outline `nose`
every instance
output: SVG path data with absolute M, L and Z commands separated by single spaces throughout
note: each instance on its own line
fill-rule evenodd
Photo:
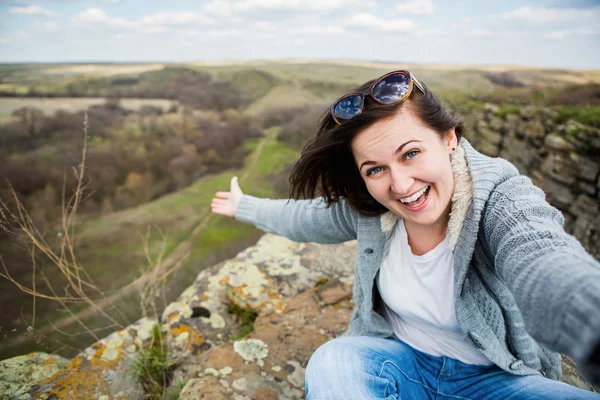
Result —
M 405 172 L 407 171 L 401 171 L 398 169 L 392 169 L 391 178 L 390 190 L 397 196 L 405 196 L 411 193 L 409 191 L 414 185 L 414 179 L 410 177 L 411 176 Z

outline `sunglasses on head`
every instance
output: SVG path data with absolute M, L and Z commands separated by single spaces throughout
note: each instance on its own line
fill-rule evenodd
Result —
M 427 94 L 422 84 L 407 70 L 398 70 L 386 74 L 375 80 L 371 86 L 366 90 L 362 92 L 355 92 L 344 95 L 334 102 L 331 107 L 331 114 L 336 123 L 340 125 L 362 113 L 365 103 L 365 96 L 369 95 L 376 101 L 381 104 L 393 104 L 401 102 L 408 99 L 415 85 L 423 94 Z

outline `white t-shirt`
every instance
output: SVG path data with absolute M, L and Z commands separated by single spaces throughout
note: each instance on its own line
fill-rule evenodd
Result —
M 391 324 L 395 336 L 417 350 L 435 356 L 446 356 L 470 364 L 488 365 L 492 364 L 471 342 L 459 327 L 454 310 L 454 271 L 453 254 L 447 237 L 427 254 L 417 256 L 412 254 L 402 218 L 398 220 L 390 240 L 389 250 L 385 255 L 376 281 L 383 303 L 384 318 Z

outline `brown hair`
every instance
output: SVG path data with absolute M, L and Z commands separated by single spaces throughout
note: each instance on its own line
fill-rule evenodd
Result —
M 364 109 L 362 113 L 340 125 L 336 124 L 328 109 L 320 119 L 318 132 L 315 138 L 308 142 L 303 148 L 299 159 L 290 172 L 290 199 L 323 197 L 328 205 L 342 198 L 346 198 L 350 206 L 358 212 L 367 216 L 377 216 L 388 210 L 370 195 L 357 167 L 351 149 L 352 140 L 362 131 L 378 121 L 393 118 L 406 102 L 410 102 L 413 109 L 422 122 L 444 137 L 454 127 L 459 142 L 464 129 L 462 121 L 447 110 L 433 93 L 421 82 L 427 94 L 423 94 L 415 88 L 407 100 L 393 105 L 382 105 L 373 100 L 370 96 L 366 96 Z M 371 80 L 354 91 L 361 92 L 367 89 L 375 80 Z

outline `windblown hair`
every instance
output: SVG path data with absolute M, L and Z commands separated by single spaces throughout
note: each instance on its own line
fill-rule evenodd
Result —
M 352 153 L 351 142 L 358 134 L 378 121 L 394 118 L 403 106 L 408 103 L 422 122 L 436 132 L 444 139 L 453 127 L 459 141 L 463 133 L 464 126 L 461 120 L 446 109 L 434 94 L 423 85 L 427 94 L 425 95 L 415 88 L 407 100 L 393 105 L 381 105 L 367 95 L 365 99 L 365 107 L 362 113 L 340 125 L 336 124 L 328 108 L 320 119 L 317 136 L 303 147 L 300 157 L 290 172 L 290 199 L 309 199 L 323 197 L 328 206 L 344 197 L 350 206 L 364 216 L 376 216 L 389 211 L 370 195 L 357 167 Z M 371 80 L 354 91 L 361 92 L 367 89 L 375 80 Z

